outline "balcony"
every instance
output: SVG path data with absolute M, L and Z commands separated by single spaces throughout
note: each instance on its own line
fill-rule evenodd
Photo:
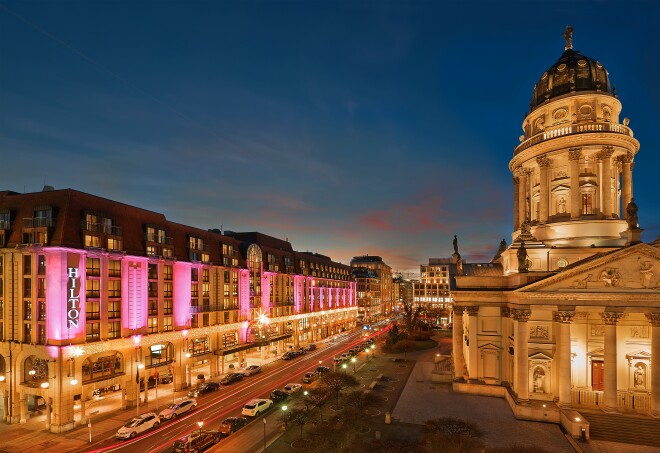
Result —
M 174 238 L 165 236 L 166 237 L 160 237 L 155 233 L 145 233 L 145 241 L 150 242 L 172 246 L 173 244 L 173 239 Z
M 216 312 L 225 310 L 225 308 L 221 305 L 201 305 L 199 306 L 191 306 L 190 309 L 190 313 L 193 314 L 205 313 L 212 312 Z
M 7 230 L 11 229 L 11 222 L 8 220 L 0 220 L 0 230 Z
M 26 228 L 52 227 L 52 218 L 40 217 L 33 218 L 23 218 L 23 227 Z
M 108 234 L 115 236 L 122 236 L 122 229 L 119 227 L 102 223 L 95 223 L 82 220 L 82 227 L 83 231 L 87 231 L 91 232 Z
M 618 123 L 587 123 L 585 124 L 575 124 L 549 129 L 529 138 L 516 147 L 514 151 L 514 156 L 534 145 L 541 143 L 545 141 L 564 136 L 585 133 L 609 132 L 633 137 L 633 133 L 631 129 Z

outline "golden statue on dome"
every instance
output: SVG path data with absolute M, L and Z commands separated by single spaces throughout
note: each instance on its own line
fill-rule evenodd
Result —
M 565 40 L 566 41 L 566 45 L 565 50 L 568 50 L 573 48 L 572 44 L 572 40 L 573 28 L 569 25 L 568 24 L 562 36 Z

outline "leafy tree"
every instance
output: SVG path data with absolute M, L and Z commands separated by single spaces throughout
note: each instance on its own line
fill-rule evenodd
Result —
M 402 318 L 406 332 L 412 336 L 420 321 L 420 314 L 422 310 L 422 306 L 419 304 L 415 307 L 412 302 L 403 303 L 403 309 Z
M 329 391 L 334 393 L 336 397 L 336 407 L 339 408 L 339 398 L 340 394 L 344 389 L 358 385 L 358 381 L 353 375 L 337 372 L 330 372 L 323 375 L 321 379 L 321 385 Z
M 397 324 L 394 324 L 388 333 L 387 343 L 390 347 L 391 346 L 395 344 L 401 339 L 402 335 L 399 328 Z

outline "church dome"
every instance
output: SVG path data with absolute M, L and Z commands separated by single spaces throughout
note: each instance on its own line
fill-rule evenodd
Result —
M 553 65 L 545 71 L 535 86 L 533 96 L 530 103 L 530 113 L 545 102 L 571 93 L 590 92 L 599 92 L 616 97 L 615 93 L 611 88 L 608 73 L 601 63 L 591 58 L 586 57 L 569 47 L 571 43 L 567 41 L 567 48 Z

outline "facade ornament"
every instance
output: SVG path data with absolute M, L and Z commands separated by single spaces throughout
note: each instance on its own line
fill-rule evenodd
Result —
M 553 319 L 554 321 L 559 323 L 568 324 L 572 322 L 574 317 L 575 317 L 576 312 L 573 310 L 559 310 L 561 311 L 557 311 L 553 312 Z
M 477 316 L 479 312 L 479 306 L 467 306 L 466 309 L 467 314 L 470 316 Z
M 519 177 L 515 176 L 514 176 L 512 180 L 513 180 L 513 184 L 515 185 L 519 184 Z
M 537 162 L 540 167 L 549 167 L 551 164 L 551 160 L 544 154 L 545 155 L 538 156 L 536 159 Z
M 652 283 L 656 274 L 653 271 L 655 265 L 652 261 L 646 260 L 642 261 L 639 257 L 638 260 L 640 271 L 640 277 L 641 283 L 643 288 L 653 288 Z
M 654 328 L 660 328 L 660 312 L 655 312 L 653 313 L 646 313 L 645 315 L 646 317 Z
M 500 311 L 501 317 L 511 318 L 511 309 L 508 307 L 500 307 Z
M 454 254 L 459 254 L 458 249 L 458 244 L 457 235 L 454 235 L 453 242 Z
M 608 267 L 601 272 L 599 279 L 605 282 L 605 287 L 614 287 L 623 286 L 618 283 L 621 278 L 618 268 Z
M 519 273 L 524 273 L 528 272 L 531 266 L 531 262 L 528 257 L 528 254 L 525 248 L 525 242 L 523 241 L 520 246 L 517 252 L 518 264 L 518 269 Z
M 511 314 L 515 321 L 522 322 L 528 322 L 530 317 L 531 317 L 531 310 L 529 309 L 511 309 Z
M 582 148 L 580 147 L 572 147 L 574 148 L 569 148 L 569 159 L 573 161 L 578 161 L 581 159 L 582 155 Z
M 565 39 L 566 43 L 565 50 L 569 50 L 573 48 L 572 41 L 573 28 L 569 25 L 568 24 L 562 36 Z
M 628 152 L 625 154 L 617 157 L 617 161 L 621 162 L 622 163 L 632 163 L 634 155 L 630 152 Z
M 603 321 L 606 325 L 616 325 L 619 320 L 623 317 L 623 313 L 621 312 L 615 312 L 609 311 L 611 312 L 601 312 L 600 315 Z
M 458 305 L 454 305 L 452 310 L 454 314 L 458 315 L 462 315 L 465 310 L 465 307 L 463 306 Z
M 631 230 L 639 229 L 638 222 L 638 208 L 632 197 L 626 208 L 626 220 L 628 224 L 628 228 Z
M 495 255 L 491 262 L 493 262 L 500 258 L 503 252 L 504 253 L 505 252 L 507 247 L 506 240 L 505 241 L 504 237 L 500 243 L 498 250 Z
M 596 154 L 596 158 L 599 160 L 606 160 L 610 158 L 614 152 L 614 148 L 611 146 L 603 146 L 601 150 L 601 151 Z
M 516 239 L 516 242 L 527 241 L 535 241 L 536 239 L 531 232 L 531 223 L 529 219 L 525 219 L 520 226 L 520 233 Z

